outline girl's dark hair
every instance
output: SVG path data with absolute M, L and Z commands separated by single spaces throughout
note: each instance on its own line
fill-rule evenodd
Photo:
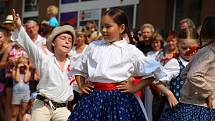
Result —
M 119 25 L 125 24 L 123 25 L 125 25 L 125 29 L 123 33 L 121 34 L 124 34 L 130 32 L 128 22 L 129 24 L 128 19 L 127 15 L 124 13 L 125 12 L 120 9 L 116 8 L 112 9 L 111 9 L 105 12 L 104 14 L 105 15 L 103 16 L 108 15 L 113 18 L 114 22 Z
M 215 16 L 207 16 L 209 17 L 205 18 L 203 23 L 202 26 L 200 33 L 200 42 L 201 46 L 206 46 L 214 42 L 215 40 Z M 202 40 L 207 41 L 209 41 L 204 45 L 202 45 Z

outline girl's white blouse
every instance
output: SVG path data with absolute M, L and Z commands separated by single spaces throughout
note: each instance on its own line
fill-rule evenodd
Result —
M 110 44 L 103 40 L 96 40 L 98 41 L 93 41 L 88 47 L 84 54 L 83 54 L 81 63 L 74 65 L 74 67 L 72 70 L 72 74 L 79 75 L 81 75 L 87 78 L 89 78 L 90 81 L 95 82 L 114 83 L 124 81 L 128 79 L 130 77 L 135 75 L 144 76 L 149 76 L 154 75 L 157 80 L 165 80 L 166 75 L 164 71 L 163 72 L 163 68 L 159 62 L 152 58 L 144 56 L 144 54 L 137 48 L 133 45 L 127 43 L 126 40 L 122 40 L 114 42 L 115 43 Z

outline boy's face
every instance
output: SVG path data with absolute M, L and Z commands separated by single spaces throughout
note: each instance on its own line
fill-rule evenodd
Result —
M 57 53 L 65 54 L 69 53 L 72 47 L 73 39 L 71 35 L 67 33 L 63 33 L 59 35 L 58 35 L 54 41 L 53 40 L 52 45 L 54 48 L 54 52 Z
M 192 58 L 193 54 L 195 54 L 195 52 L 191 53 L 189 51 L 191 51 L 193 47 L 198 47 L 198 42 L 197 44 L 196 40 L 192 39 L 180 39 L 179 42 L 179 46 L 180 56 L 184 59 L 188 61 Z M 190 54 L 187 53 L 189 52 Z

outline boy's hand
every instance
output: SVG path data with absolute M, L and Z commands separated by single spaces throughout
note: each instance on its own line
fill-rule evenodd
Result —
M 21 20 L 19 14 L 16 13 L 15 9 L 13 9 L 12 12 L 14 24 L 16 25 L 17 29 L 20 29 L 22 25 Z

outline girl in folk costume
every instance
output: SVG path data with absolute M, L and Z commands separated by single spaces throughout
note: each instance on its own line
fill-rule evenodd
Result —
M 175 107 L 180 99 L 180 91 L 185 81 L 182 79 L 181 79 L 180 75 L 182 71 L 187 65 L 191 59 L 192 57 L 196 52 L 199 45 L 199 38 L 198 34 L 196 30 L 191 28 L 189 28 L 180 31 L 177 37 L 178 39 L 178 45 L 179 53 L 180 53 L 179 57 L 170 59 L 164 66 L 165 70 L 166 68 L 167 74 L 169 79 L 167 81 L 163 81 L 157 84 L 158 89 L 167 97 L 168 105 L 169 106 L 166 105 L 163 112 L 161 116 L 161 119 L 166 116 L 170 113 L 172 109 L 171 108 Z M 164 86 L 166 85 L 167 87 Z
M 126 14 L 122 10 L 118 9 L 112 9 L 105 12 L 102 18 L 102 32 L 104 39 L 102 40 L 93 41 L 88 47 L 86 51 L 83 56 L 82 61 L 79 65 L 75 65 L 72 71 L 76 76 L 76 80 L 83 94 L 78 102 L 75 107 L 69 119 L 71 121 L 75 120 L 80 121 L 98 120 L 102 121 L 111 120 L 122 121 L 129 120 L 136 121 L 143 120 L 141 121 L 147 120 L 136 97 L 131 93 L 122 93 L 117 89 L 117 85 L 121 83 L 125 80 L 134 75 L 147 76 L 154 74 L 157 79 L 161 79 L 167 75 L 163 72 L 159 62 L 154 59 L 151 59 L 144 56 L 142 52 L 133 45 L 127 43 L 126 39 L 123 39 L 122 35 L 128 32 L 128 20 Z M 147 85 L 152 79 L 146 81 L 142 81 Z M 89 78 L 90 82 L 85 82 L 85 78 Z
M 163 117 L 159 120 L 164 121 L 214 121 L 215 119 L 215 74 L 214 76 L 215 70 L 215 35 L 215 16 L 210 16 L 212 17 L 208 17 L 204 20 L 202 28 L 200 33 L 202 46 L 198 51 L 192 58 L 192 59 L 182 72 L 181 76 L 182 78 L 185 82 L 182 88 L 181 89 L 179 104 L 178 104 L 168 113 L 171 115 L 163 115 Z

